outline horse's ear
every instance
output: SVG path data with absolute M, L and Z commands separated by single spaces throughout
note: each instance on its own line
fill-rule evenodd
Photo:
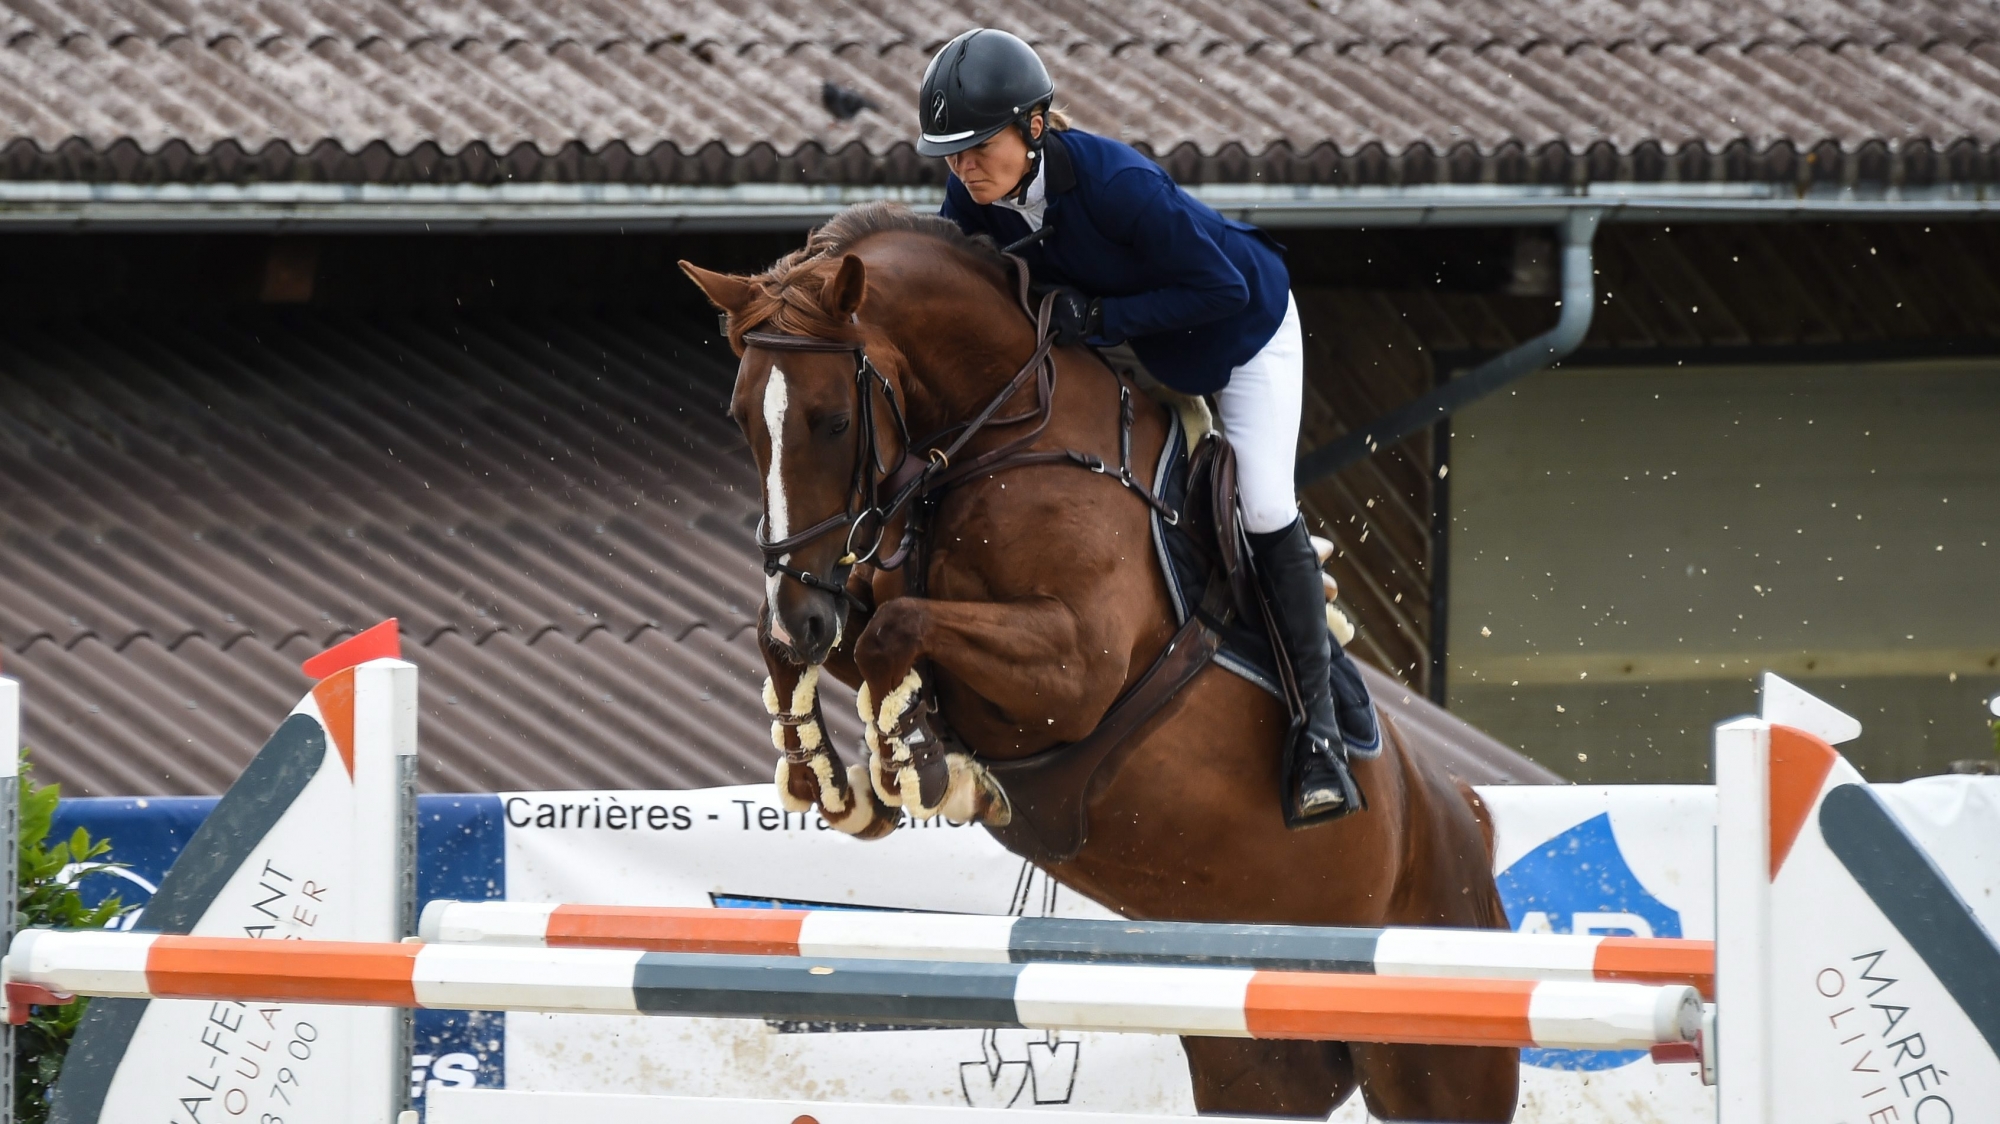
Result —
M 733 316 L 739 314 L 749 303 L 755 294 L 754 285 L 745 278 L 704 269 L 682 259 L 678 264 L 683 272 L 698 286 L 716 307 Z
M 823 288 L 822 299 L 824 306 L 838 318 L 843 320 L 852 317 L 862 304 L 866 287 L 865 266 L 860 258 L 852 254 L 844 255 L 839 269 Z

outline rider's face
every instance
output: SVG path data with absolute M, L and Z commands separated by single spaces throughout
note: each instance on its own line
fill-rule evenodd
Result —
M 1017 128 L 1009 127 L 979 145 L 945 158 L 949 168 L 960 179 L 975 203 L 982 205 L 992 204 L 1016 188 L 1030 167 L 1030 150 Z M 1038 138 L 1042 130 L 1042 119 L 1038 116 L 1031 121 L 1030 127 Z

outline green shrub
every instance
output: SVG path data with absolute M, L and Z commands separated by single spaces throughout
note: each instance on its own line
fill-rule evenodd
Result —
M 19 889 L 16 929 L 39 926 L 78 929 L 101 928 L 128 911 L 117 894 L 109 895 L 95 907 L 85 907 L 77 889 L 82 880 L 120 865 L 109 860 L 110 839 L 92 839 L 81 826 L 66 840 L 47 845 L 60 795 L 60 785 L 38 786 L 32 781 L 24 752 L 19 775 Z M 33 1007 L 27 1024 L 16 1028 L 15 1120 L 20 1124 L 42 1124 L 48 1119 L 48 1094 L 55 1082 L 72 1037 L 88 1002 L 80 999 L 68 1005 Z

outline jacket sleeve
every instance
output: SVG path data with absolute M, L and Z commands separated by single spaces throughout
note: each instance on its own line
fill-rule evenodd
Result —
M 1119 173 L 1106 197 L 1123 221 L 1107 233 L 1131 246 L 1135 256 L 1162 284 L 1157 288 L 1136 294 L 1102 299 L 1102 337 L 1107 343 L 1203 324 L 1234 314 L 1249 305 L 1249 284 L 1223 250 L 1202 227 L 1181 190 L 1163 174 L 1128 171 Z

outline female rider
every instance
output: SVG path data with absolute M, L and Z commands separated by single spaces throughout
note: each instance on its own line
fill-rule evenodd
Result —
M 920 155 L 945 158 L 951 172 L 942 213 L 971 234 L 987 234 L 1003 247 L 1035 239 L 1020 250 L 1041 285 L 1056 285 L 1056 343 L 1110 346 L 1126 341 L 1153 378 L 1185 394 L 1211 395 L 1237 458 L 1241 509 L 1256 571 L 1273 606 L 1306 703 L 1308 721 L 1286 747 L 1285 818 L 1294 828 L 1344 815 L 1362 803 L 1347 768 L 1347 750 L 1372 755 L 1380 745 L 1361 681 L 1327 629 L 1320 569 L 1292 489 L 1304 374 L 1300 321 L 1279 247 L 1257 228 L 1226 219 L 1182 190 L 1156 163 L 1122 142 L 1066 127 L 1045 67 L 1029 44 L 1006 32 L 976 28 L 953 39 L 931 60 L 920 89 Z M 1335 679 L 1344 703 L 1336 716 Z

